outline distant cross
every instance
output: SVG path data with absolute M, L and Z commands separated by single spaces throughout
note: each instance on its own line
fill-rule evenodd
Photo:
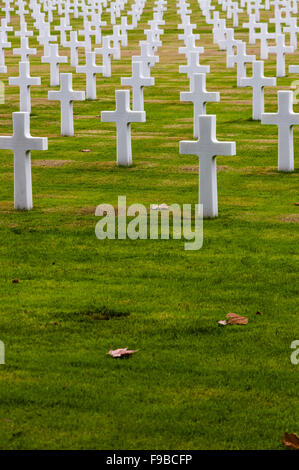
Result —
M 294 50 L 293 46 L 286 46 L 285 43 L 285 36 L 282 34 L 280 34 L 276 36 L 276 44 L 277 45 L 268 47 L 269 54 L 270 53 L 275 53 L 276 55 L 276 76 L 279 77 L 283 77 L 286 75 L 285 70 L 285 54 L 294 52 Z
M 4 33 L 1 30 L 0 32 L 0 73 L 4 73 L 3 74 L 7 73 L 7 68 L 5 64 L 5 53 L 4 49 L 6 48 L 10 48 L 11 47 L 11 43 L 6 41 Z
M 72 88 L 72 73 L 61 73 L 60 76 L 61 85 L 59 91 L 48 91 L 48 100 L 60 101 L 61 109 L 61 136 L 73 136 L 74 134 L 73 104 L 73 101 L 81 101 L 85 100 L 85 93 L 82 91 L 74 91 Z
M 234 142 L 218 142 L 216 136 L 216 115 L 203 115 L 198 117 L 199 121 L 200 137 L 197 141 L 180 141 L 180 154 L 198 155 L 200 161 L 199 182 L 199 204 L 203 204 L 203 216 L 207 218 L 214 218 L 218 216 L 217 176 L 216 159 L 216 155 L 235 155 L 236 151 L 236 147 Z
M 254 14 L 250 14 L 248 23 L 243 23 L 243 28 L 249 29 L 249 44 L 255 44 L 255 30 L 260 27 L 260 23 L 256 22 L 255 16 Z
M 179 73 L 183 73 L 187 74 L 190 81 L 190 86 L 192 85 L 193 79 L 194 74 L 201 73 L 209 73 L 210 71 L 210 66 L 201 65 L 199 64 L 198 53 L 196 52 L 191 52 L 190 57 L 188 63 L 188 65 L 183 65 L 179 66 Z
M 104 67 L 96 65 L 95 60 L 95 52 L 86 52 L 86 65 L 82 66 L 77 66 L 76 71 L 78 73 L 82 73 L 86 75 L 86 100 L 96 100 L 97 96 L 96 83 L 96 74 L 104 72 Z
M 144 111 L 144 106 L 143 89 L 144 87 L 153 86 L 155 83 L 155 79 L 151 77 L 144 77 L 142 71 L 142 63 L 138 62 L 132 62 L 132 77 L 121 77 L 121 86 L 131 86 L 133 95 L 133 111 Z
M 251 87 L 253 90 L 253 101 L 252 116 L 253 120 L 261 120 L 261 117 L 264 112 L 264 86 L 276 86 L 276 77 L 264 77 L 264 61 L 256 61 L 252 63 L 253 71 L 252 77 L 245 77 L 240 79 L 240 87 Z
M 50 65 L 50 86 L 54 87 L 59 85 L 59 64 L 62 63 L 67 63 L 68 59 L 66 56 L 59 56 L 58 45 L 59 44 L 50 44 L 49 47 L 49 55 L 47 56 L 42 56 L 41 60 L 43 64 L 44 63 L 49 63 Z
M 20 28 L 20 30 L 19 31 L 15 31 L 15 36 L 18 37 L 29 37 L 33 36 L 33 31 L 30 31 L 27 29 L 27 25 L 26 21 L 21 21 Z
M 179 49 L 179 53 L 181 54 L 185 54 L 186 57 L 189 62 L 190 59 L 190 55 L 192 52 L 196 52 L 199 55 L 203 53 L 204 52 L 204 48 L 202 47 L 198 47 L 196 46 L 194 36 L 189 36 L 186 41 L 186 43 L 185 47 L 180 47 Z
M 297 25 L 297 18 L 291 17 L 289 21 L 289 25 L 283 28 L 283 32 L 288 32 L 290 35 L 290 45 L 293 46 L 295 52 L 297 49 L 297 35 L 299 31 L 299 27 Z
M 206 115 L 206 102 L 216 102 L 220 101 L 220 94 L 217 92 L 206 92 L 206 74 L 194 74 L 193 79 L 190 88 L 190 92 L 180 92 L 180 100 L 184 102 L 192 102 L 194 110 L 194 119 L 193 134 L 194 138 L 199 138 L 199 124 L 198 115 Z
M 256 39 L 260 39 L 260 58 L 264 60 L 268 59 L 269 50 L 268 41 L 270 39 L 275 39 L 277 34 L 273 33 L 268 33 L 268 23 L 260 23 L 260 31 L 259 33 L 255 33 L 255 37 Z
M 66 33 L 67 31 L 71 31 L 72 27 L 68 25 L 65 17 L 61 17 L 60 20 L 60 24 L 55 26 L 54 25 L 54 30 L 59 32 L 60 34 L 60 45 L 64 47 L 67 47 L 65 46 L 66 40 Z
M 150 77 L 150 68 L 154 66 L 156 62 L 159 62 L 159 57 L 154 55 L 150 52 L 149 47 L 150 47 L 148 43 L 142 43 L 141 46 L 141 51 L 140 56 L 134 56 L 132 57 L 132 61 L 137 62 L 141 62 L 144 64 L 143 67 L 143 72 L 146 77 Z
M 8 149 L 14 151 L 14 208 L 20 210 L 29 210 L 33 208 L 32 199 L 31 161 L 30 150 L 47 150 L 48 147 L 47 138 L 30 137 L 30 114 L 23 112 L 15 112 L 13 115 L 13 136 L 0 136 L 0 149 Z
M 115 94 L 116 98 L 116 111 L 102 111 L 101 116 L 102 122 L 115 122 L 117 129 L 117 164 L 121 166 L 128 166 L 132 164 L 131 135 L 131 130 L 130 126 L 132 122 L 145 122 L 146 118 L 146 115 L 144 111 L 130 111 L 130 90 L 116 90 Z
M 282 91 L 278 91 L 278 113 L 266 113 L 262 114 L 262 124 L 270 124 L 278 126 L 278 171 L 289 172 L 294 171 L 294 161 L 293 138 L 293 125 L 299 125 L 299 113 L 293 113 L 293 92 L 284 90 Z
M 28 37 L 22 35 L 21 40 L 20 48 L 14 48 L 13 51 L 13 55 L 20 55 L 21 57 L 21 61 L 24 62 L 28 61 L 30 55 L 36 55 L 37 52 L 35 48 L 30 48 L 28 43 L 29 39 Z
M 64 47 L 69 47 L 70 49 L 70 58 L 71 66 L 73 67 L 77 67 L 78 65 L 78 48 L 84 48 L 85 46 L 85 42 L 83 41 L 79 41 L 78 39 L 78 35 L 77 31 L 71 31 L 70 34 L 70 40 L 64 42 Z
M 96 55 L 102 55 L 103 77 L 111 77 L 111 57 L 116 53 L 117 53 L 116 49 L 111 47 L 110 45 L 111 39 L 112 41 L 111 36 L 103 36 L 102 47 L 103 48 L 95 48 L 94 51 Z
M 49 49 L 50 43 L 51 41 L 56 42 L 57 40 L 57 36 L 51 35 L 50 28 L 50 24 L 48 23 L 42 23 L 42 25 L 40 33 L 36 40 L 40 41 L 38 42 L 44 46 L 44 56 L 48 56 L 49 54 Z
M 231 67 L 232 66 L 237 63 L 237 85 L 240 86 L 240 79 L 246 77 L 246 64 L 255 61 L 256 58 L 255 55 L 247 55 L 246 52 L 246 43 L 242 41 L 242 42 L 238 43 L 237 46 L 237 50 L 236 55 L 234 55 L 228 56 L 228 63 Z
M 26 112 L 31 113 L 31 105 L 30 86 L 41 86 L 41 81 L 40 77 L 30 77 L 30 62 L 19 62 L 19 77 L 9 77 L 9 85 L 18 86 L 20 90 L 20 112 Z

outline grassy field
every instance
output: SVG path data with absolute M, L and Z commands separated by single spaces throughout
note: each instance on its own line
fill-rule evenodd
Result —
M 237 156 L 218 158 L 219 219 L 204 221 L 204 242 L 201 251 L 186 252 L 181 240 L 98 240 L 95 235 L 95 207 L 102 203 L 117 205 L 118 195 L 126 195 L 128 203 L 196 204 L 198 196 L 198 162 L 195 156 L 179 156 L 179 140 L 192 140 L 192 104 L 179 102 L 179 92 L 189 88 L 187 76 L 178 73 L 179 64 L 185 64 L 184 56 L 178 54 L 178 25 L 180 21 L 174 2 L 169 1 L 159 62 L 152 71 L 157 85 L 145 90 L 146 124 L 133 124 L 133 167 L 125 169 L 116 168 L 115 125 L 100 121 L 100 111 L 114 109 L 114 89 L 120 89 L 120 76 L 130 76 L 131 56 L 139 53 L 138 41 L 145 39 L 143 31 L 152 15 L 153 0 L 148 0 L 137 31 L 129 32 L 129 47 L 123 48 L 121 61 L 113 62 L 111 78 L 98 77 L 98 100 L 75 103 L 75 138 L 60 138 L 60 114 L 58 103 L 46 101 L 49 84 L 49 65 L 40 65 L 41 47 L 32 59 L 31 75 L 42 77 L 42 87 L 32 87 L 31 135 L 49 137 L 49 151 L 32 153 L 32 167 L 34 210 L 16 213 L 13 208 L 13 157 L 10 151 L 0 151 L 0 223 L 1 229 L 0 338 L 6 345 L 6 364 L 0 366 L 0 449 L 283 449 L 280 439 L 286 431 L 299 432 L 299 408 L 298 403 L 299 367 L 290 363 L 291 342 L 299 338 L 296 256 L 298 244 L 298 128 L 294 130 L 295 161 L 296 171 L 291 174 L 277 173 L 277 128 L 251 121 L 251 88 L 236 88 L 236 70 L 225 68 L 225 53 L 213 45 L 211 27 L 206 25 L 196 2 L 191 0 L 192 20 L 201 36 L 198 44 L 206 47 L 200 63 L 211 65 L 211 73 L 207 75 L 207 90 L 221 92 L 221 103 L 207 104 L 207 113 L 217 115 L 217 139 L 237 142 Z M 6 101 L 0 108 L 0 135 L 12 133 L 11 113 L 18 110 L 18 88 L 6 86 Z M 217 324 L 230 311 L 249 317 L 249 325 L 220 328 Z M 114 360 L 107 355 L 108 350 L 126 346 L 140 351 L 129 360 Z M 266 111 L 277 110 L 276 89 L 268 88 L 265 93 Z M 7 63 L 10 77 L 18 75 L 18 58 L 7 51 Z M 287 89 L 296 77 L 292 75 L 278 81 L 278 89 Z M 74 89 L 85 89 L 85 76 L 75 75 Z M 274 56 L 265 65 L 266 75 L 273 76 L 275 69 Z M 246 30 L 238 28 L 236 38 L 248 39 Z M 297 53 L 287 57 L 287 63 L 299 63 Z M 259 56 L 259 44 L 246 50 Z M 60 71 L 75 71 L 64 64 Z M 10 33 L 13 46 L 19 44 Z

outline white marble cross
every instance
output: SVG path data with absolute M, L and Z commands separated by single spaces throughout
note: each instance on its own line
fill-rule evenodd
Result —
M 299 31 L 299 27 L 297 25 L 297 18 L 291 17 L 289 23 L 289 25 L 283 28 L 283 32 L 288 32 L 290 35 L 290 45 L 293 46 L 295 52 L 297 49 L 297 35 Z
M 52 41 L 56 42 L 57 40 L 57 36 L 51 35 L 50 27 L 50 23 L 43 23 L 42 22 L 39 36 L 37 38 L 38 42 L 43 45 L 44 49 L 44 56 L 48 56 L 49 54 L 49 50 L 50 42 Z
M 30 62 L 19 62 L 19 77 L 9 77 L 9 85 L 18 86 L 20 90 L 20 112 L 31 112 L 31 105 L 30 86 L 41 86 L 41 77 L 30 77 Z
M 24 62 L 28 61 L 30 55 L 36 55 L 37 52 L 35 48 L 30 48 L 28 43 L 29 39 L 28 37 L 22 35 L 21 40 L 20 48 L 14 48 L 13 51 L 13 55 L 20 55 L 21 57 L 21 61 Z
M 216 155 L 227 155 L 231 156 L 236 154 L 236 147 L 235 142 L 218 142 L 216 136 L 216 115 L 203 115 L 198 117 L 199 121 L 200 137 L 197 141 L 180 141 L 180 154 L 198 155 L 200 161 L 199 182 L 199 204 L 203 204 L 203 216 L 206 218 L 214 218 L 218 216 L 217 174 L 216 159 Z
M 68 25 L 65 17 L 61 17 L 60 20 L 60 25 L 58 25 L 54 26 L 54 30 L 60 32 L 60 45 L 64 47 L 65 47 L 66 39 L 66 32 L 72 30 L 72 27 Z
M 116 90 L 115 94 L 116 98 L 116 111 L 102 111 L 101 116 L 102 122 L 115 122 L 117 129 L 117 164 L 120 166 L 128 166 L 132 164 L 131 135 L 130 123 L 135 122 L 146 122 L 146 113 L 143 111 L 130 111 L 130 90 Z
M 194 111 L 194 119 L 193 134 L 194 138 L 199 138 L 199 124 L 198 115 L 206 115 L 206 102 L 220 102 L 220 94 L 217 92 L 207 92 L 206 87 L 206 74 L 193 74 L 193 80 L 190 84 L 190 92 L 180 92 L 180 100 L 183 102 L 192 102 Z
M 205 52 L 203 47 L 197 47 L 195 43 L 195 39 L 194 36 L 191 35 L 187 37 L 186 42 L 184 47 L 179 47 L 179 53 L 181 54 L 185 54 L 187 61 L 190 61 L 190 54 L 193 52 L 195 52 L 199 55 Z
M 144 107 L 143 88 L 146 87 L 153 86 L 155 83 L 155 79 L 151 77 L 144 77 L 142 71 L 142 62 L 132 62 L 132 77 L 121 77 L 121 86 L 131 86 L 133 95 L 133 111 L 144 111 Z
M 100 66 L 96 65 L 95 60 L 95 52 L 86 52 L 86 65 L 82 66 L 77 66 L 76 71 L 78 73 L 82 73 L 86 75 L 86 100 L 96 100 L 97 96 L 96 83 L 96 74 L 101 73 L 102 75 L 105 69 L 104 66 Z
M 15 31 L 14 35 L 17 37 L 32 37 L 34 32 L 27 29 L 27 25 L 26 21 L 22 21 L 22 19 L 21 18 L 20 29 L 21 30 Z
M 143 72 L 146 77 L 150 77 L 150 68 L 154 67 L 155 63 L 160 61 L 159 60 L 159 56 L 156 56 L 151 53 L 149 44 L 145 42 L 141 42 L 143 43 L 139 46 L 141 47 L 141 51 L 140 56 L 132 56 L 132 61 L 137 62 L 141 62 L 144 64 L 143 68 Z
M 179 68 L 179 73 L 183 73 L 187 74 L 190 81 L 190 86 L 192 85 L 193 79 L 194 74 L 199 73 L 209 73 L 210 71 L 210 66 L 201 65 L 199 64 L 198 53 L 196 52 L 192 52 L 191 51 L 189 60 L 187 65 L 180 65 Z
M 293 125 L 299 125 L 299 113 L 293 113 L 293 92 L 284 90 L 282 91 L 278 91 L 278 113 L 266 113 L 262 114 L 262 124 L 270 124 L 278 126 L 278 171 L 289 172 L 294 171 L 294 161 L 293 138 Z
M 255 39 L 260 39 L 260 58 L 264 60 L 268 59 L 269 50 L 268 41 L 270 39 L 276 39 L 276 34 L 274 33 L 268 33 L 268 23 L 260 23 L 260 31 L 259 33 L 255 33 Z
M 235 64 L 237 64 L 237 85 L 240 86 L 240 79 L 246 77 L 246 63 L 249 63 L 255 61 L 256 59 L 255 55 L 247 55 L 246 52 L 246 43 L 242 41 L 237 44 L 237 50 L 236 55 L 232 55 L 228 56 L 228 63 L 230 67 L 234 65 Z
M 294 50 L 293 46 L 286 46 L 285 43 L 285 38 L 284 34 L 280 34 L 276 36 L 276 44 L 277 45 L 268 47 L 269 54 L 270 53 L 275 53 L 276 55 L 276 76 L 279 77 L 283 77 L 286 75 L 285 68 L 285 54 L 294 52 Z
M 85 47 L 85 41 L 79 41 L 78 39 L 78 35 L 77 31 L 71 31 L 70 34 L 70 40 L 68 41 L 64 41 L 64 47 L 68 47 L 70 50 L 70 62 L 72 67 L 77 67 L 78 63 L 78 50 L 80 47 L 83 48 Z
M 245 77 L 240 79 L 240 87 L 252 87 L 253 91 L 253 97 L 252 120 L 261 120 L 261 117 L 264 112 L 264 86 L 276 86 L 276 77 L 264 77 L 264 61 L 255 61 L 252 65 L 253 69 L 253 73 L 251 77 Z
M 116 49 L 110 46 L 111 38 L 111 36 L 103 36 L 102 47 L 103 48 L 95 48 L 94 51 L 96 55 L 102 55 L 102 60 L 103 72 L 102 70 L 103 77 L 111 77 L 111 58 L 117 51 Z
M 0 32 L 0 73 L 4 73 L 3 74 L 7 73 L 7 68 L 5 64 L 5 53 L 4 49 L 6 48 L 10 48 L 11 47 L 11 43 L 6 40 L 4 36 L 6 35 L 1 31 Z
M 74 134 L 73 104 L 73 101 L 81 101 L 85 100 L 85 93 L 82 91 L 74 91 L 72 88 L 72 73 L 61 73 L 60 76 L 60 81 L 61 83 L 59 91 L 48 91 L 48 100 L 60 101 L 61 109 L 61 136 L 73 136 Z
M 58 45 L 59 44 L 49 44 L 49 55 L 47 56 L 42 56 L 41 60 L 43 64 L 44 63 L 49 63 L 50 65 L 50 86 L 54 87 L 59 85 L 59 64 L 62 63 L 67 63 L 69 59 L 65 56 L 59 56 Z
M 243 28 L 249 29 L 249 44 L 255 44 L 255 38 L 256 40 L 255 33 L 255 29 L 258 28 L 259 28 L 260 24 L 256 22 L 255 16 L 254 14 L 250 14 L 248 23 L 243 23 Z
M 13 115 L 13 136 L 0 136 L 0 149 L 8 149 L 14 151 L 14 208 L 20 210 L 29 210 L 33 208 L 32 197 L 31 163 L 31 150 L 47 150 L 48 146 L 47 138 L 32 137 L 30 134 L 30 114 L 23 112 L 15 112 Z

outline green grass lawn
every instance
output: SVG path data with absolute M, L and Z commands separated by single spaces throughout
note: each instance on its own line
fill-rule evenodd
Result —
M 124 169 L 116 168 L 115 125 L 100 121 L 100 111 L 114 109 L 114 89 L 120 89 L 120 77 L 130 75 L 132 55 L 139 53 L 138 41 L 145 39 L 143 31 L 152 15 L 153 0 L 148 0 L 137 31 L 129 32 L 129 47 L 123 49 L 121 61 L 113 62 L 111 79 L 98 77 L 98 101 L 75 102 L 75 138 L 60 138 L 60 113 L 58 103 L 46 100 L 49 87 L 49 65 L 40 65 L 41 47 L 32 61 L 31 74 L 42 77 L 42 87 L 32 87 L 31 135 L 49 138 L 49 151 L 32 153 L 32 169 L 34 208 L 31 212 L 15 212 L 13 208 L 13 157 L 11 152 L 0 151 L 0 221 L 1 229 L 0 338 L 6 345 L 6 364 L 0 366 L 0 449 L 282 449 L 281 438 L 285 431 L 299 432 L 299 367 L 291 364 L 291 341 L 299 339 L 297 258 L 298 238 L 298 129 L 294 129 L 295 173 L 287 174 L 277 173 L 277 128 L 251 121 L 251 88 L 236 88 L 236 71 L 225 67 L 225 53 L 213 44 L 211 27 L 206 25 L 195 0 L 191 0 L 192 22 L 197 24 L 201 38 L 198 44 L 206 47 L 200 63 L 211 65 L 211 73 L 207 75 L 207 90 L 221 92 L 221 102 L 208 104 L 207 113 L 217 115 L 217 139 L 237 142 L 237 156 L 218 158 L 219 219 L 204 221 L 204 244 L 200 251 L 185 252 L 183 240 L 98 240 L 95 235 L 95 207 L 103 202 L 116 206 L 118 195 L 126 195 L 128 204 L 139 203 L 196 204 L 198 197 L 198 162 L 195 156 L 179 156 L 179 140 L 192 140 L 192 104 L 180 103 L 179 92 L 189 89 L 188 79 L 177 70 L 186 60 L 177 51 L 179 46 L 177 26 L 180 22 L 174 1 L 169 1 L 159 64 L 152 70 L 157 86 L 145 89 L 146 124 L 132 124 L 134 166 Z M 6 86 L 6 101 L 0 108 L 0 135 L 12 133 L 11 113 L 18 110 L 18 88 Z M 229 311 L 249 317 L 248 325 L 219 327 L 216 322 L 223 319 Z M 128 360 L 115 360 L 106 355 L 109 350 L 127 346 L 140 351 Z M 268 88 L 265 93 L 266 111 L 277 110 L 276 88 Z M 10 77 L 18 75 L 18 58 L 7 52 L 7 63 Z M 296 77 L 292 75 L 278 81 L 278 89 L 287 89 Z M 265 66 L 266 75 L 274 76 L 275 60 L 271 55 Z M 74 89 L 85 89 L 85 76 L 75 75 Z M 235 32 L 238 39 L 247 39 L 246 30 L 240 28 Z M 287 64 L 299 62 L 297 53 L 287 57 Z M 248 53 L 259 53 L 259 44 L 247 48 Z M 63 65 L 59 70 L 75 72 L 68 65 Z M 262 19 L 269 18 L 269 12 L 262 12 Z M 19 44 L 9 33 L 14 46 Z M 248 17 L 242 14 L 240 24 Z

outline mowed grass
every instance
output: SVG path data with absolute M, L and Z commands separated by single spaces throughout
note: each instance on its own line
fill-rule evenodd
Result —
M 299 367 L 291 364 L 291 341 L 299 339 L 297 258 L 298 236 L 298 129 L 294 129 L 295 173 L 287 174 L 277 173 L 277 129 L 251 120 L 251 88 L 236 88 L 236 70 L 225 68 L 225 53 L 213 45 L 211 26 L 206 25 L 196 2 L 191 0 L 192 20 L 201 36 L 198 44 L 206 47 L 200 63 L 211 65 L 211 73 L 207 75 L 207 90 L 221 92 L 221 103 L 207 104 L 208 113 L 217 115 L 217 136 L 219 140 L 236 141 L 237 156 L 218 158 L 219 219 L 204 221 L 204 242 L 201 251 L 185 252 L 183 240 L 98 240 L 95 235 L 95 207 L 103 202 L 117 206 L 118 195 L 127 195 L 127 203 L 161 203 L 196 204 L 198 197 L 198 162 L 195 156 L 179 156 L 179 140 L 192 139 L 192 104 L 179 102 L 179 92 L 189 89 L 188 79 L 177 70 L 186 60 L 177 52 L 180 17 L 176 13 L 175 2 L 169 2 L 159 63 L 152 71 L 157 86 L 145 90 L 146 124 L 132 124 L 134 166 L 126 169 L 116 168 L 115 125 L 101 122 L 99 115 L 102 110 L 114 109 L 114 90 L 120 88 L 120 77 L 130 75 L 131 57 L 139 52 L 138 42 L 145 39 L 143 31 L 152 15 L 153 0 L 148 0 L 137 31 L 129 32 L 129 46 L 122 49 L 122 61 L 113 62 L 111 79 L 98 76 L 98 100 L 74 103 L 76 137 L 60 138 L 60 113 L 58 103 L 46 101 L 49 84 L 49 65 L 40 65 L 41 47 L 32 59 L 31 74 L 42 77 L 42 87 L 32 87 L 31 135 L 49 137 L 49 151 L 32 153 L 34 211 L 16 213 L 13 208 L 13 158 L 11 152 L 1 151 L 0 168 L 1 279 L 0 336 L 6 347 L 6 364 L 0 366 L 0 449 L 281 449 L 280 439 L 285 431 L 299 432 L 299 408 L 298 403 Z M 18 88 L 6 86 L 6 102 L 0 108 L 0 135 L 12 133 L 11 113 L 18 110 Z M 220 328 L 217 324 L 230 311 L 249 317 L 249 325 Z M 107 350 L 126 346 L 140 351 L 128 360 L 114 360 L 107 355 Z M 266 111 L 276 111 L 276 88 L 265 90 Z M 7 52 L 7 64 L 10 76 L 17 76 L 18 58 Z M 278 79 L 278 89 L 287 89 L 296 76 Z M 74 89 L 85 89 L 84 75 L 74 75 Z M 266 75 L 274 75 L 275 59 L 271 56 L 265 65 Z M 236 38 L 248 39 L 246 29 L 236 29 Z M 299 63 L 297 53 L 287 57 L 287 63 Z M 246 49 L 259 57 L 259 44 Z M 59 70 L 75 72 L 68 65 L 63 65 Z M 262 12 L 261 19 L 269 18 L 269 12 Z M 240 25 L 248 18 L 242 13 Z M 14 46 L 19 44 L 9 33 Z

